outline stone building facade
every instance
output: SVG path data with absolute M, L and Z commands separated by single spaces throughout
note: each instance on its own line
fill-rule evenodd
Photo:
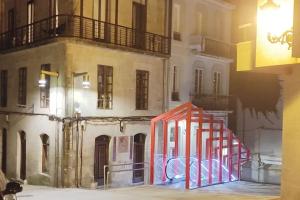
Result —
M 17 1 L 1 0 L 1 32 L 0 36 L 1 106 L 0 112 L 1 140 L 1 165 L 7 176 L 24 179 L 29 183 L 62 187 L 102 187 L 106 178 L 111 185 L 130 185 L 147 181 L 147 168 L 150 119 L 164 111 L 164 74 L 170 51 L 170 8 L 173 3 L 169 0 L 71 0 L 66 1 L 58 0 L 15 0 Z M 82 80 L 90 79 L 90 89 L 82 89 Z M 44 88 L 39 87 L 38 81 L 42 76 L 47 80 Z M 44 71 L 58 72 L 58 77 L 44 74 Z
M 192 101 L 196 105 L 216 115 L 222 116 L 226 119 L 230 111 L 229 104 L 229 93 L 230 66 L 233 61 L 232 56 L 231 29 L 232 14 L 234 5 L 222 0 L 193 0 L 189 1 L 173 0 L 172 46 L 171 57 L 169 63 L 168 79 L 167 106 L 169 109 L 188 101 Z

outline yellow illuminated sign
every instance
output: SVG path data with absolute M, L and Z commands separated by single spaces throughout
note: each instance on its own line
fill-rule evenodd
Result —
M 258 67 L 274 66 L 292 64 L 299 63 L 300 60 L 292 57 L 292 49 L 285 40 L 290 39 L 286 36 L 282 35 L 288 31 L 292 30 L 293 26 L 294 6 L 294 0 L 273 0 L 274 5 L 268 7 L 264 5 L 272 1 L 264 0 L 258 0 L 257 15 L 257 29 L 256 52 L 256 59 L 255 66 Z

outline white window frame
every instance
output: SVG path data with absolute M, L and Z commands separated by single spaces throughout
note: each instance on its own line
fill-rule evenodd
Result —
M 194 91 L 195 95 L 197 95 L 198 96 L 203 94 L 203 87 L 204 73 L 204 69 L 202 68 L 195 68 L 195 69 L 194 73 L 195 71 L 194 84 Z M 199 77 L 200 73 L 201 71 L 201 77 Z M 201 86 L 199 83 L 201 82 Z M 196 82 L 197 80 L 197 84 Z M 200 82 L 199 81 L 200 79 Z
M 221 87 L 222 75 L 221 77 L 222 73 L 219 71 L 214 71 L 213 74 L 213 94 L 216 95 L 220 95 L 221 93 Z M 217 73 L 217 78 L 215 81 L 215 76 Z M 216 82 L 218 83 L 215 83 Z

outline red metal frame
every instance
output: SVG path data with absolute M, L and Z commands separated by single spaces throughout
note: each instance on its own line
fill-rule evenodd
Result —
M 197 175 L 197 186 L 199 187 L 203 186 L 201 177 L 202 175 L 202 167 L 201 167 L 203 156 L 202 148 L 205 144 L 206 154 L 205 159 L 208 159 L 208 185 L 213 184 L 213 159 L 219 159 L 218 172 L 218 183 L 226 182 L 227 180 L 223 180 L 223 165 L 227 160 L 228 172 L 228 180 L 232 181 L 233 167 L 237 165 L 237 178 L 239 181 L 240 177 L 241 163 L 249 159 L 250 155 L 250 151 L 242 145 L 239 139 L 235 137 L 231 131 L 224 127 L 224 119 L 218 118 L 210 114 L 203 113 L 202 109 L 195 106 L 188 102 L 154 118 L 151 122 L 150 169 L 150 184 L 154 184 L 155 162 L 156 134 L 156 123 L 161 122 L 163 125 L 162 130 L 163 134 L 162 157 L 163 161 L 162 165 L 164 170 L 167 164 L 168 152 L 168 125 L 171 121 L 175 123 L 174 132 L 174 137 L 175 147 L 172 155 L 176 158 L 179 156 L 179 140 L 180 136 L 179 129 L 179 121 L 186 121 L 186 125 L 185 164 L 185 188 L 190 190 L 190 165 L 191 157 L 190 159 L 191 151 L 191 124 L 197 122 L 198 126 L 196 138 L 196 143 L 192 143 L 196 146 L 196 156 L 198 160 Z M 164 184 L 166 181 L 166 173 L 163 169 L 161 180 Z M 178 170 L 178 164 L 176 160 L 174 169 L 175 175 Z M 223 149 L 225 148 L 229 149 L 227 155 L 223 155 Z M 237 162 L 233 164 L 233 156 L 237 156 Z M 233 148 L 238 148 L 237 153 L 233 153 Z M 246 154 L 246 159 L 242 158 L 241 154 Z M 215 128 L 213 127 L 219 123 L 219 128 Z M 238 141 L 238 144 L 233 144 L 233 141 Z M 206 127 L 202 124 L 207 124 L 210 126 Z M 208 133 L 208 138 L 203 135 Z M 224 141 L 226 141 L 227 145 L 224 145 Z M 243 151 L 242 152 L 242 148 L 247 150 Z M 218 146 L 214 146 L 217 142 Z M 202 142 L 206 139 L 205 143 Z

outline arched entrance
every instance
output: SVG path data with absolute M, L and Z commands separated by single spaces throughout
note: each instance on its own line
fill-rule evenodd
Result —
M 144 180 L 144 161 L 145 145 L 145 141 L 146 137 L 145 135 L 140 133 L 141 134 L 136 134 L 134 137 L 134 144 L 133 163 L 133 183 L 137 183 L 145 181 Z
M 109 147 L 110 137 L 105 135 L 104 135 L 97 137 L 95 140 L 95 150 L 94 161 L 95 159 L 94 168 L 94 178 L 98 185 L 104 185 L 104 166 L 107 165 L 108 165 L 109 159 Z
M 20 179 L 25 180 L 26 178 L 26 133 L 24 131 L 20 131 L 22 132 L 19 132 L 20 140 Z

